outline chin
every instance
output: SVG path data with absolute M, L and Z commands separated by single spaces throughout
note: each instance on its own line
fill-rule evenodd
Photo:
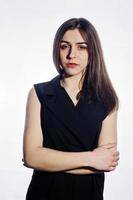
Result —
M 86 67 L 78 67 L 71 69 L 73 68 L 69 68 L 66 66 L 62 67 L 64 68 L 64 74 L 67 76 L 71 76 L 80 75 L 81 73 L 81 77 L 82 75 L 86 69 Z
M 67 76 L 73 76 L 80 75 L 81 74 L 82 76 L 82 71 L 78 72 L 74 71 L 69 72 L 71 71 L 66 71 L 63 73 Z

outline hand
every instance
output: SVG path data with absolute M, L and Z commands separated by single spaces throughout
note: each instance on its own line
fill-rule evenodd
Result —
M 115 170 L 115 169 L 118 164 L 119 157 L 119 153 L 116 149 L 116 147 L 109 148 L 103 147 L 99 147 L 95 149 L 94 149 L 92 153 L 92 167 L 96 168 L 98 170 L 108 171 L 112 171 Z

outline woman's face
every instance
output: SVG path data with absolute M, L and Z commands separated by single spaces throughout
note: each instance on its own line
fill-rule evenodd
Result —
M 85 70 L 88 63 L 88 59 L 89 57 L 88 52 L 88 48 L 87 43 L 86 43 L 78 29 L 73 29 L 75 30 L 70 30 L 66 31 L 61 41 L 60 48 L 60 52 L 61 66 L 63 67 L 65 74 L 70 75 L 70 76 L 73 75 L 82 74 Z

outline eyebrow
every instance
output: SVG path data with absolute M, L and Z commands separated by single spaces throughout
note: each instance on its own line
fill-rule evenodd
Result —
M 87 45 L 89 43 L 85 42 L 78 42 L 75 44 L 86 44 Z M 61 40 L 61 44 L 63 42 L 69 44 L 71 43 L 69 41 Z

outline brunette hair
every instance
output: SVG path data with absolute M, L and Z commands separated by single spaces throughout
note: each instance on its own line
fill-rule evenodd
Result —
M 110 80 L 105 64 L 101 45 L 99 37 L 97 32 L 93 25 L 86 19 L 84 18 L 71 18 L 63 23 L 59 28 L 56 33 L 54 40 L 53 47 L 53 60 L 56 68 L 58 72 L 61 76 L 62 78 L 63 70 L 61 66 L 60 53 L 60 47 L 61 41 L 66 31 L 69 30 L 78 29 L 80 32 L 82 36 L 87 43 L 88 45 L 89 61 L 85 71 L 82 88 L 77 98 L 82 97 L 87 97 L 89 101 L 89 102 L 95 99 L 95 98 L 99 98 L 106 107 L 107 111 L 108 114 L 114 110 L 115 108 L 118 109 L 119 100 Z

